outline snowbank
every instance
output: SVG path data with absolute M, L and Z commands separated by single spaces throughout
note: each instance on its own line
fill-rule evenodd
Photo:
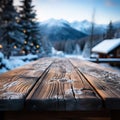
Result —
M 63 51 L 57 51 L 53 46 L 52 48 L 52 56 L 55 56 L 64 57 L 64 55 Z
M 9 71 L 7 70 L 11 70 L 23 65 L 24 65 L 30 62 L 31 61 L 38 59 L 38 57 L 39 56 L 30 54 L 25 56 L 10 57 L 10 59 L 9 60 L 4 58 L 4 56 L 0 51 L 0 74 Z
M 38 59 L 38 55 L 37 55 L 27 54 L 29 55 L 19 56 L 10 57 L 10 59 L 16 59 L 26 61 L 30 61 L 37 60 Z

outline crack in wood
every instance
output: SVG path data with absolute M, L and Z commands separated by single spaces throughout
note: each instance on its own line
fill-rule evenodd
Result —
M 15 101 L 15 104 L 17 105 L 16 109 L 21 108 L 25 105 L 25 109 L 34 110 L 52 110 L 57 111 L 90 110 L 100 110 L 109 106 L 113 106 L 118 107 L 116 106 L 119 102 L 119 94 L 118 96 L 116 92 L 115 95 L 113 91 L 108 88 L 105 83 L 100 81 L 94 77 L 90 76 L 90 75 L 85 73 L 79 69 L 79 64 L 82 64 L 81 61 L 77 62 L 75 60 L 63 58 L 49 58 L 47 59 L 41 59 L 30 64 L 15 70 L 9 72 L 9 74 L 7 73 L 0 77 L 1 82 L 0 83 L 0 106 L 2 101 L 4 98 L 6 102 L 3 102 L 3 103 L 2 109 L 6 109 L 8 108 L 7 104 L 10 106 L 14 106 L 9 104 L 11 103 L 16 99 L 20 99 L 20 103 L 17 102 L 19 101 Z M 113 104 L 111 105 L 110 104 L 113 102 Z M 8 101 L 11 100 L 10 103 Z

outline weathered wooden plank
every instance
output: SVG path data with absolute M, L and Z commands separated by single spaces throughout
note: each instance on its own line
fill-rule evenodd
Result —
M 86 74 L 84 74 L 87 79 L 94 88 L 99 94 L 102 98 L 104 103 L 105 108 L 116 109 L 120 109 L 120 95 L 115 92 L 116 91 L 110 88 L 109 87 L 103 80 L 103 82 L 90 75 Z
M 43 110 L 48 110 L 57 109 L 58 103 L 59 105 L 57 98 L 58 100 L 57 96 L 58 98 L 57 94 L 58 94 L 57 92 L 59 88 L 59 85 L 57 81 L 57 77 L 58 79 L 60 74 L 58 73 L 54 74 L 56 73 L 54 73 L 55 71 L 53 67 L 51 68 L 49 69 L 51 70 L 46 71 L 50 73 L 47 74 L 47 72 L 39 82 L 38 80 L 38 82 L 29 95 L 27 99 L 26 105 L 28 109 Z
M 35 84 L 37 80 L 41 77 L 44 72 L 52 63 L 53 61 L 53 59 L 49 60 L 50 59 L 41 59 L 37 61 L 32 63 L 16 69 L 8 72 L 1 75 L 0 76 L 0 110 L 15 110 L 22 109 L 24 106 L 24 100 L 27 95 L 32 88 Z
M 120 90 L 120 72 L 114 70 L 106 67 L 101 66 L 98 64 L 90 62 L 84 60 L 76 59 L 71 59 L 75 66 L 76 66 L 80 69 L 79 70 L 85 73 L 88 73 L 94 77 L 95 77 L 106 82 L 109 86 L 111 89 L 116 89 L 114 90 L 118 91 L 119 94 Z
M 86 69 L 88 68 L 89 70 L 91 65 L 89 65 L 90 63 L 80 61 L 79 59 L 79 61 L 77 60 L 70 59 L 70 60 L 75 67 L 77 70 L 78 68 L 78 70 L 80 74 L 82 73 L 84 77 L 91 85 L 100 96 L 103 100 L 103 103 L 105 108 L 116 109 L 120 109 L 120 95 L 117 93 L 119 92 L 114 89 L 114 83 L 112 88 L 107 82 L 106 82 L 100 79 L 99 74 L 98 76 L 94 76 L 93 74 L 91 75 L 89 71 L 87 74 L 85 70 L 83 70 L 83 65 Z M 95 69 L 98 71 L 96 72 L 100 73 L 102 68 L 101 67 L 99 67 Z M 109 69 L 108 72 L 109 74 Z M 94 74 L 96 74 L 95 72 Z M 106 77 L 105 79 L 107 79 Z
M 27 95 L 27 98 L 25 102 L 25 104 L 27 109 L 38 110 L 54 110 L 58 111 L 85 110 L 89 110 L 98 109 L 96 110 L 103 108 L 103 107 L 113 109 L 120 109 L 120 99 L 119 95 L 113 88 L 103 81 L 101 81 L 100 77 L 98 78 L 90 74 L 85 72 L 86 70 L 90 68 L 88 63 L 86 62 L 71 59 L 70 62 L 66 59 L 58 58 L 56 60 L 52 58 L 44 58 L 14 70 L 0 75 L 0 110 L 15 110 L 22 109 L 24 106 L 24 101 Z M 94 68 L 98 68 L 97 71 L 99 74 L 99 66 Z
M 26 102 L 26 107 L 27 109 L 38 110 L 54 110 L 58 111 L 65 110 L 63 111 L 76 110 L 83 110 L 100 109 L 102 106 L 102 101 L 94 90 L 87 82 L 82 75 L 80 76 L 76 71 L 72 65 L 67 59 L 62 59 L 62 58 L 56 60 L 49 69 L 43 78 L 41 78 L 28 96 Z

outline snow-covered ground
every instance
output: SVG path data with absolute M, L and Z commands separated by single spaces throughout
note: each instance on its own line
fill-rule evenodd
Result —
M 0 55 L 0 74 L 9 71 L 7 70 L 11 70 L 24 65 L 30 62 L 38 59 L 38 56 L 36 55 L 28 54 L 30 55 L 22 56 L 10 57 L 10 58 L 9 60 L 4 58 L 4 56 L 1 52 Z M 52 52 L 51 57 L 62 57 L 71 58 L 75 58 L 85 60 L 85 58 L 81 55 L 77 55 L 73 54 L 75 55 L 65 54 L 61 51 L 58 51 L 53 48 L 52 47 Z M 110 68 L 111 68 L 120 72 L 120 68 L 111 66 L 107 63 L 101 63 L 99 64 L 105 67 Z
M 32 61 L 37 60 L 40 56 L 41 58 L 41 56 L 29 54 L 24 56 L 11 56 L 9 60 L 4 57 L 3 53 L 0 52 L 0 74 L 1 74 L 10 70 L 12 70 L 16 68 L 24 65 Z M 48 56 L 55 57 L 65 57 L 65 54 L 61 51 L 57 51 L 56 49 L 52 48 L 52 52 L 51 55 Z
M 75 58 L 85 60 L 85 58 L 81 55 L 77 55 L 73 54 L 75 55 L 71 54 L 66 54 L 65 57 L 68 58 Z
M 9 60 L 4 58 L 4 56 L 1 52 L 0 55 L 0 74 L 8 71 L 9 70 L 15 69 L 16 68 L 20 66 L 22 66 L 34 60 L 38 59 L 38 57 L 39 56 L 30 54 L 25 56 L 10 57 L 10 59 Z

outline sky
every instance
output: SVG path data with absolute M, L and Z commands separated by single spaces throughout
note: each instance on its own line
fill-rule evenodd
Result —
M 64 19 L 70 22 L 77 21 L 87 20 L 90 21 L 92 20 L 92 16 L 94 12 L 95 16 L 94 14 L 94 20 L 96 23 L 103 24 L 108 24 L 111 20 L 112 22 L 119 21 L 120 21 L 120 0 L 33 0 L 33 5 L 35 5 L 35 9 L 37 13 L 37 17 L 38 21 L 42 21 L 47 20 L 51 18 L 58 19 Z M 15 4 L 19 5 L 18 1 L 19 0 L 15 0 Z

